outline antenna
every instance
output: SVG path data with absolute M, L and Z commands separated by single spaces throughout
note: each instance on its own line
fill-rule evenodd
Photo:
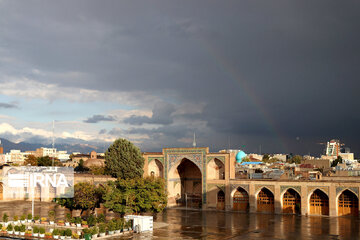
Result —
M 54 154 L 55 139 L 54 134 L 55 129 L 54 131 L 55 128 L 54 123 L 55 122 L 53 119 L 52 134 L 52 150 Z M 53 153 L 52 160 L 52 166 L 54 166 L 54 157 L 55 157 Z
M 52 147 L 53 149 L 55 144 L 54 133 L 54 121 L 53 119 L 52 132 Z
M 194 135 L 193 144 L 192 144 L 195 149 L 196 146 L 196 136 L 194 131 Z

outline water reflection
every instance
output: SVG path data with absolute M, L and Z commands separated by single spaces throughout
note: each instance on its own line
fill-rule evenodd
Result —
M 165 227 L 155 229 L 152 234 L 146 234 L 126 236 L 119 239 L 126 239 L 130 238 L 139 239 L 228 239 L 314 239 L 360 239 L 359 228 L 359 219 L 348 217 L 328 218 L 330 217 L 304 217 L 292 215 L 252 214 L 233 212 L 168 209 L 162 213 L 154 215 L 154 222 L 165 222 L 169 224 Z M 31 202 L 20 202 L 4 202 L 0 204 L 0 217 L 5 212 L 10 215 L 10 219 L 14 215 L 20 216 L 23 214 L 31 213 Z M 53 203 L 41 203 L 37 202 L 35 206 L 35 215 L 46 216 L 50 209 L 55 209 L 57 218 L 59 219 L 66 215 L 67 210 L 58 206 Z

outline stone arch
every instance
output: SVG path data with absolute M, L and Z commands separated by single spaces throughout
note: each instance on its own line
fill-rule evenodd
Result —
M 182 206 L 192 208 L 197 208 L 201 207 L 202 195 L 202 173 L 198 166 L 192 161 L 186 158 L 183 158 L 174 165 L 171 168 L 168 175 L 168 206 Z
M 353 216 L 358 216 L 359 214 L 359 199 L 356 193 L 350 189 L 345 189 L 339 193 L 336 198 L 336 207 L 338 216 L 344 216 L 348 215 Z
M 148 175 L 151 176 L 163 178 L 164 176 L 164 168 L 162 162 L 161 162 L 157 159 L 153 159 L 148 165 Z
M 249 195 L 247 191 L 243 188 L 242 187 L 238 187 L 233 190 L 231 194 L 231 204 L 234 211 L 243 211 L 245 212 L 249 211 Z
M 256 197 L 257 205 L 256 203 L 257 212 L 269 213 L 273 213 L 275 210 L 274 198 L 274 194 L 271 190 L 266 187 L 263 187 L 257 192 Z
M 309 194 L 308 198 L 309 214 L 312 215 L 329 215 L 329 198 L 327 194 L 323 191 L 317 188 Z
M 297 214 L 301 214 L 301 196 L 299 192 L 295 189 L 290 187 L 286 189 L 285 189 L 281 195 L 281 200 L 282 212 L 284 213 Z
M 217 209 L 220 210 L 225 210 L 225 194 L 223 190 L 221 188 L 217 193 Z
M 210 179 L 217 179 L 224 180 L 225 178 L 225 166 L 223 162 L 216 158 L 215 158 L 208 162 L 207 167 L 207 178 Z

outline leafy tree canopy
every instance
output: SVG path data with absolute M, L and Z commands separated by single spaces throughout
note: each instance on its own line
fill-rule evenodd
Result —
M 52 158 L 48 156 L 40 157 L 35 157 L 34 155 L 30 155 L 25 159 L 24 164 L 24 165 L 39 166 L 52 166 L 53 159 Z M 63 166 L 59 159 L 55 158 L 54 161 L 54 166 Z
M 28 155 L 24 162 L 24 165 L 27 166 L 27 165 L 36 166 L 38 165 L 38 159 L 33 155 Z
M 339 156 L 334 160 L 333 161 L 331 164 L 331 167 L 336 167 L 339 163 L 343 163 L 342 157 L 340 156 Z
M 74 189 L 74 197 L 72 198 L 58 198 L 55 200 L 58 204 L 67 208 L 70 210 L 76 209 L 80 209 L 83 211 L 89 209 L 93 210 L 98 206 L 101 201 L 102 203 L 102 196 L 104 192 L 104 190 L 102 190 L 102 186 L 97 187 L 94 185 L 90 183 L 86 182 L 81 182 L 83 183 L 79 183 L 75 184 Z
M 289 163 L 293 163 L 300 164 L 303 159 L 303 157 L 299 155 L 296 155 L 294 156 L 288 160 Z
M 129 179 L 135 178 L 143 176 L 143 172 L 144 160 L 141 153 L 139 148 L 134 145 L 129 141 L 125 139 L 118 139 L 110 146 L 105 154 L 105 171 L 109 174 L 116 178 Z
M 159 178 L 153 178 L 141 178 L 125 180 L 124 179 L 120 179 L 114 182 L 109 182 L 106 188 L 104 196 L 104 206 L 115 212 L 119 213 L 123 215 L 127 213 L 154 212 L 161 212 L 165 207 L 167 203 L 167 196 L 165 190 L 165 184 L 163 179 Z

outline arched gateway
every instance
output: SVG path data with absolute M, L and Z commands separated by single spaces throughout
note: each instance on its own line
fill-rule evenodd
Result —
M 239 187 L 235 192 L 233 198 L 233 210 L 238 211 L 248 211 L 249 207 L 249 196 L 248 194 L 243 188 Z
M 181 206 L 191 208 L 200 208 L 202 200 L 202 175 L 200 169 L 193 162 L 186 158 L 184 158 L 179 162 L 177 166 L 175 165 L 171 171 L 170 169 L 169 176 L 168 189 L 170 189 L 170 194 L 175 196 L 175 202 L 172 204 L 176 206 Z
M 272 192 L 266 188 L 262 188 L 257 197 L 257 211 L 260 212 L 269 213 L 273 213 L 275 209 L 274 208 L 274 196 Z
M 301 198 L 300 196 L 294 189 L 290 188 L 284 193 L 283 198 L 283 213 L 298 214 L 302 213 L 301 212 Z
M 329 199 L 327 195 L 322 191 L 318 189 L 312 193 L 312 194 L 310 198 L 310 214 L 313 215 L 329 215 Z
M 358 216 L 359 212 L 359 206 L 358 208 L 359 202 L 358 197 L 352 192 L 348 190 L 344 190 L 340 195 L 338 199 L 338 216 L 350 215 L 353 216 Z

